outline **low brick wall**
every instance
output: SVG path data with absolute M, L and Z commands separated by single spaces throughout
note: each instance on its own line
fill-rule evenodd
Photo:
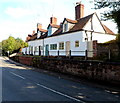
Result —
M 19 60 L 18 62 L 28 65 L 29 65 L 42 69 L 46 69 L 51 71 L 55 71 L 69 74 L 78 76 L 84 78 L 98 80 L 106 81 L 108 82 L 120 84 L 120 63 L 110 63 L 106 62 L 90 61 L 84 61 L 74 60 L 60 59 L 44 58 L 23 57 L 22 56 L 20 57 L 12 58 L 12 59 L 16 60 L 20 59 Z
M 20 56 L 19 57 L 19 62 L 23 64 L 25 64 L 31 66 L 32 64 L 32 57 L 26 57 L 22 56 L 24 57 Z

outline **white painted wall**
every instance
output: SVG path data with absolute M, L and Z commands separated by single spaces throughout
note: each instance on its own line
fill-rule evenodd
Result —
M 71 54 L 73 56 L 85 56 L 85 52 L 84 51 L 86 50 L 87 46 L 86 47 L 87 43 L 84 41 L 83 43 L 83 32 L 81 31 L 76 32 L 67 34 L 65 34 L 61 35 L 52 37 L 48 37 L 44 39 L 44 42 L 45 43 L 43 44 L 43 39 L 31 41 L 28 42 L 28 45 L 31 46 L 35 47 L 38 46 L 42 46 L 43 48 L 43 45 L 44 45 L 44 50 L 44 52 L 42 49 L 41 53 L 43 56 L 43 51 L 45 56 L 45 46 L 48 45 L 49 45 L 49 55 L 55 56 L 58 55 L 58 49 L 59 51 L 59 55 L 64 55 L 65 57 L 66 53 L 66 42 L 69 41 L 70 41 L 70 50 L 72 51 Z M 57 50 L 50 50 L 50 44 L 57 44 Z M 64 50 L 59 50 L 59 44 L 60 42 L 64 42 Z M 75 41 L 79 41 L 79 47 L 75 47 Z M 29 48 L 28 46 L 27 48 L 27 52 L 29 55 Z M 38 55 L 39 53 L 40 52 L 36 53 L 33 55 Z M 22 52 L 24 52 L 25 54 L 25 49 L 24 48 Z
M 113 40 L 117 37 L 115 35 L 103 34 L 97 33 L 93 33 L 93 40 L 97 40 L 99 42 L 97 43 L 102 43 L 112 40 Z
M 85 52 L 82 52 L 86 50 L 91 50 L 92 52 L 92 48 L 91 44 L 89 48 L 88 46 L 90 45 L 87 43 L 91 41 L 91 32 L 87 32 L 88 42 L 85 40 L 86 36 L 86 35 L 85 31 L 79 31 L 77 32 L 70 33 L 66 34 L 63 34 L 58 36 L 48 37 L 43 40 L 43 39 L 31 41 L 28 42 L 28 45 L 34 47 L 34 49 L 37 45 L 37 47 L 41 46 L 42 49 L 44 46 L 44 49 L 41 50 L 41 55 L 45 55 L 45 47 L 47 45 L 49 45 L 49 55 L 53 55 L 54 56 L 58 55 L 58 50 L 60 51 L 59 54 L 62 55 L 66 55 L 66 42 L 69 41 L 70 41 L 70 50 L 72 51 L 71 55 L 74 56 L 85 56 Z M 92 41 L 95 40 L 99 41 L 98 42 L 98 43 L 102 43 L 106 42 L 110 40 L 112 40 L 116 38 L 116 36 L 112 35 L 96 33 L 92 33 Z M 50 50 L 50 44 L 57 44 L 57 50 Z M 64 42 L 64 50 L 59 50 L 59 44 L 60 42 Z M 22 51 L 25 55 L 25 51 L 27 50 L 27 54 L 29 54 L 29 47 L 25 48 L 23 48 Z M 75 41 L 79 41 L 79 47 L 75 47 Z M 34 56 L 35 55 L 39 55 L 39 52 L 35 52 Z M 91 53 L 90 55 L 92 55 Z
M 86 50 L 86 42 L 84 42 L 82 41 L 83 37 L 82 32 L 80 31 L 78 32 L 77 32 L 66 34 L 61 35 L 52 37 L 49 37 L 44 40 L 44 44 L 47 45 L 49 44 L 49 51 L 50 51 L 49 54 L 52 55 L 56 55 L 58 50 L 60 51 L 60 55 L 66 55 L 65 50 L 66 52 L 65 48 L 66 50 L 66 42 L 69 41 L 70 41 L 70 50 L 74 52 L 70 53 L 74 56 L 85 56 L 85 54 L 86 53 L 82 52 Z M 50 50 L 50 43 L 51 44 L 57 44 L 57 50 Z M 59 50 L 59 44 L 60 42 L 64 42 L 64 50 Z M 80 45 L 79 43 L 80 47 L 75 47 L 75 41 L 79 41 Z M 44 50 L 45 52 L 45 47 Z
M 59 28 L 52 28 L 52 35 L 57 29 Z
M 96 33 L 97 32 L 105 33 L 105 31 L 102 26 L 99 20 L 96 15 L 97 14 L 94 14 L 92 19 L 93 29 Z
M 68 23 L 68 30 L 70 30 L 75 24 Z
M 93 32 L 92 35 L 92 41 L 95 40 L 97 40 L 98 43 L 104 43 L 108 41 L 113 40 L 116 38 L 116 35 L 105 34 L 101 33 L 97 33 Z M 84 39 L 86 36 L 86 34 L 87 32 L 88 40 L 89 41 L 91 41 L 91 32 L 88 31 L 85 33 L 84 31 L 83 34 L 83 38 L 84 36 L 83 40 L 84 42 L 85 40 Z
M 33 47 L 33 51 L 34 55 L 39 55 L 39 51 L 34 53 L 35 46 L 36 47 L 42 46 L 41 47 L 41 48 L 42 49 L 43 46 L 43 39 L 38 40 L 30 41 L 29 40 L 28 44 L 29 47 L 28 47 L 22 49 L 22 51 L 25 55 L 25 51 L 27 50 L 27 54 L 29 54 L 29 48 L 30 47 Z M 41 54 L 42 56 L 43 54 L 43 50 L 42 50 L 41 50 Z M 31 54 L 31 51 L 30 52 Z

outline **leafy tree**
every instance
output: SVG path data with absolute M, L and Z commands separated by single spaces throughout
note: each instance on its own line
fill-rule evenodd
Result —
M 98 2 L 101 0 L 96 0 L 95 5 L 95 9 L 108 8 L 109 8 L 109 10 L 107 9 L 108 10 L 104 12 L 102 18 L 104 20 L 112 20 L 117 24 L 118 32 L 119 33 L 116 38 L 116 42 L 118 46 L 118 49 L 119 53 L 118 58 L 120 55 L 120 2 L 119 1 L 117 2 L 118 1 L 114 2 L 110 2 L 109 0 L 105 0 L 102 2 Z
M 2 54 L 2 42 L 0 42 L 0 57 Z
M 116 38 L 116 42 L 118 45 L 119 51 L 118 49 L 119 53 L 118 57 L 120 60 L 120 34 L 118 34 Z
M 115 1 L 117 2 L 110 2 L 109 0 L 105 0 L 102 2 L 98 2 L 101 0 L 94 0 L 96 1 L 95 4 L 95 9 L 108 8 L 109 8 L 109 10 L 107 9 L 108 10 L 104 12 L 102 16 L 103 21 L 104 20 L 108 20 L 111 19 L 112 20 L 117 24 L 118 32 L 119 34 L 120 32 L 120 2 Z
M 8 50 L 10 54 L 17 50 L 20 50 L 20 48 L 27 47 L 28 45 L 28 44 L 19 38 L 15 39 L 14 37 L 10 36 L 7 40 L 3 40 L 1 44 L 2 44 L 2 48 L 3 54 L 7 53 Z

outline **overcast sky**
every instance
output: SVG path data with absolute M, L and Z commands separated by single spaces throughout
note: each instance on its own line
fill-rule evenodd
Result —
M 63 21 L 64 17 L 75 20 L 75 3 L 81 0 L 0 0 L 0 37 L 0 41 L 8 38 L 10 35 L 16 38 L 18 37 L 24 40 L 28 34 L 32 34 L 32 31 L 37 29 L 36 28 L 37 23 L 41 23 L 43 25 L 43 29 L 46 29 L 48 25 L 50 22 L 50 17 L 52 16 L 57 17 L 58 21 L 58 24 Z M 85 6 L 85 16 L 86 16 L 96 11 L 100 19 L 100 12 L 103 10 L 99 10 L 95 11 L 94 9 L 90 9 L 94 7 L 94 2 L 90 3 L 89 0 L 82 0 L 82 2 Z M 113 31 L 113 32 L 117 33 L 116 26 L 113 22 L 108 21 L 103 23 Z

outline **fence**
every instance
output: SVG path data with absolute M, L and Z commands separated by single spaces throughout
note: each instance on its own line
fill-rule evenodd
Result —
M 99 59 L 104 60 L 102 59 L 106 60 L 109 60 L 118 58 L 119 52 L 120 51 L 114 50 L 105 50 L 97 51 L 99 50 L 90 51 L 84 50 L 86 51 L 70 51 L 72 50 L 68 51 L 58 51 L 60 50 L 56 51 L 50 50 L 52 51 L 35 51 L 31 53 L 29 51 L 29 54 L 26 53 L 26 55 L 36 55 L 48 57 L 66 57 L 70 59 L 72 58 L 79 57 L 83 57 L 81 58 L 86 60 L 89 59 Z

